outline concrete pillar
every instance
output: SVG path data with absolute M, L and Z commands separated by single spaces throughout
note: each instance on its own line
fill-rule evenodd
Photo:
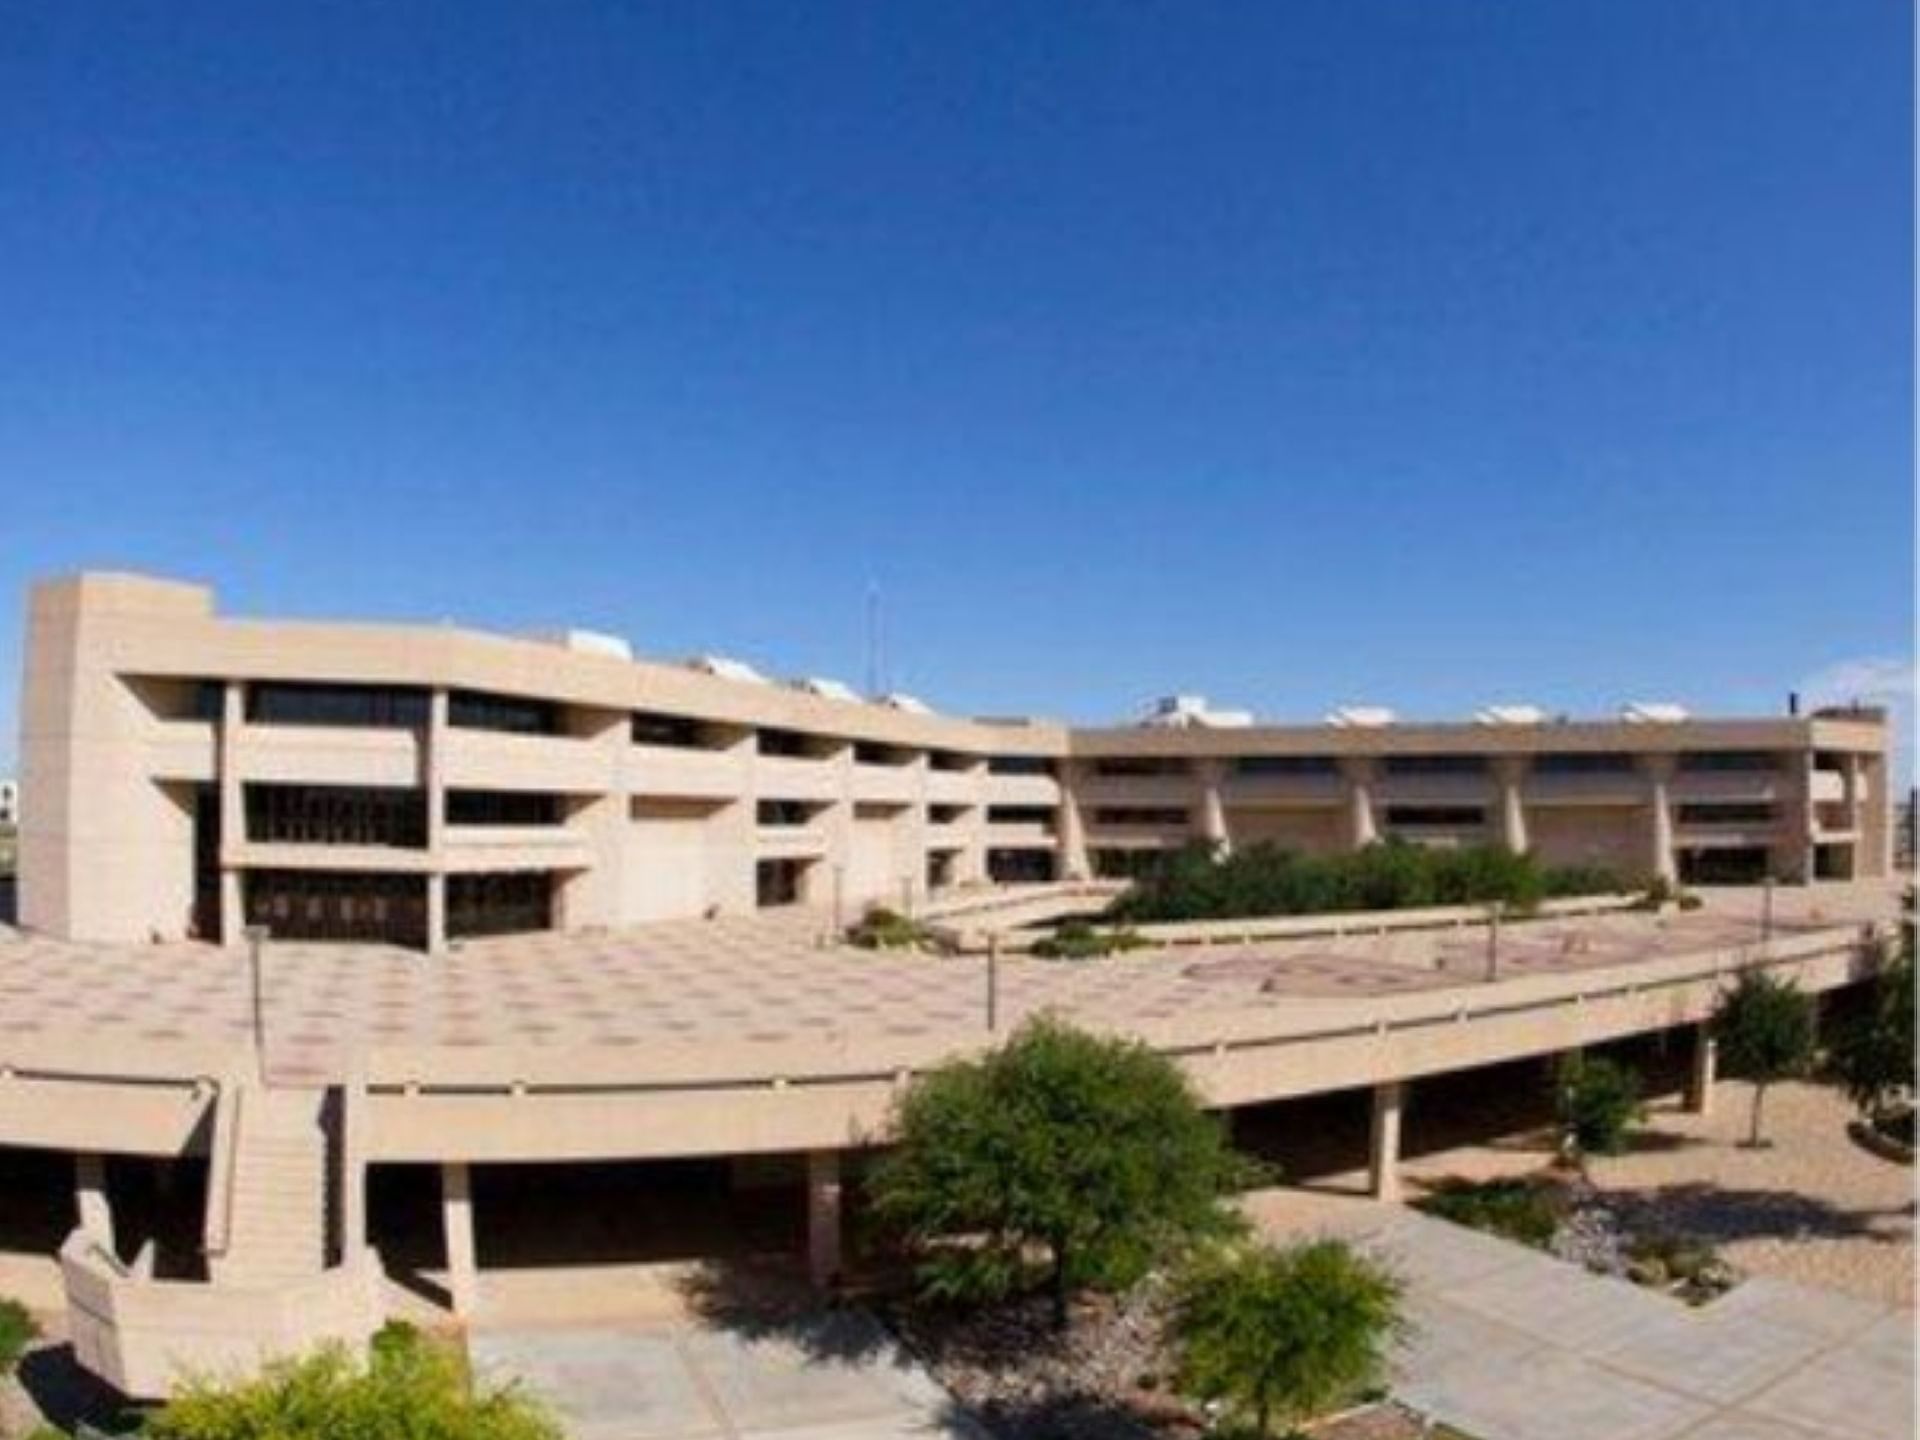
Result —
M 1531 848 L 1523 792 L 1528 763 L 1524 757 L 1506 757 L 1495 763 L 1499 789 L 1500 836 L 1503 847 L 1515 854 L 1524 854 Z
M 1078 788 L 1079 770 L 1063 761 L 1058 765 L 1060 795 L 1057 832 L 1057 877 L 1064 880 L 1084 880 L 1092 875 Z
M 478 1271 L 469 1165 L 451 1161 L 441 1166 L 442 1207 L 449 1295 L 454 1314 L 464 1318 L 474 1314 L 478 1301 Z
M 223 685 L 221 718 L 219 727 L 217 776 L 222 854 L 220 858 L 220 930 L 223 945 L 236 948 L 244 943 L 244 901 L 241 871 L 226 858 L 246 841 L 244 799 L 239 759 L 245 720 L 244 685 L 232 680 Z
M 1711 1114 L 1717 1067 L 1717 1045 L 1707 1025 L 1695 1026 L 1693 1054 L 1684 1107 L 1688 1112 L 1705 1117 Z
M 1674 848 L 1673 814 L 1670 790 L 1674 766 L 1673 756 L 1660 755 L 1647 758 L 1646 766 L 1649 783 L 1649 867 L 1651 875 L 1671 883 L 1677 880 L 1677 865 Z
M 809 1279 L 815 1287 L 826 1288 L 833 1283 L 841 1271 L 843 1253 L 842 1183 L 840 1157 L 838 1151 L 822 1150 L 808 1152 L 806 1184 L 807 1228 L 807 1263 Z
M 1400 1154 L 1402 1123 L 1405 1101 L 1405 1082 L 1391 1081 L 1374 1086 L 1369 1162 L 1369 1186 L 1371 1195 L 1382 1202 L 1397 1203 L 1401 1194 L 1398 1166 Z
M 77 1225 L 86 1233 L 110 1252 L 116 1252 L 116 1240 L 113 1216 L 107 1187 L 105 1158 L 101 1154 L 84 1152 L 75 1154 L 75 1193 Z
M 1374 766 L 1370 760 L 1351 760 L 1342 765 L 1346 783 L 1350 846 L 1356 850 L 1378 841 L 1379 835 L 1373 794 Z
M 425 800 L 428 855 L 426 948 L 433 953 L 446 948 L 446 794 L 445 771 L 449 713 L 449 693 L 443 688 L 436 688 L 430 693 L 428 726 L 423 738 L 422 779 Z
M 1231 853 L 1232 843 L 1222 792 L 1225 770 L 1224 761 L 1206 760 L 1198 763 L 1199 793 L 1199 835 L 1202 841 L 1217 854 L 1224 855 Z

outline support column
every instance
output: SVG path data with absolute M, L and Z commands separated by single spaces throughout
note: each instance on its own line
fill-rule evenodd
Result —
M 446 689 L 437 687 L 430 693 L 428 726 L 425 737 L 422 781 L 425 794 L 428 855 L 431 869 L 427 877 L 426 918 L 426 948 L 431 954 L 444 950 L 446 942 L 446 799 L 445 768 L 449 715 L 449 697 Z
M 807 1223 L 807 1263 L 809 1279 L 817 1288 L 827 1288 L 836 1281 L 842 1268 L 843 1248 L 842 1183 L 840 1157 L 837 1151 L 823 1150 L 808 1152 L 806 1187 Z
M 241 870 L 228 863 L 227 855 L 245 843 L 245 812 L 239 760 L 245 717 L 244 687 L 239 681 L 229 681 L 223 686 L 221 719 L 219 724 L 217 774 L 220 826 L 220 929 L 222 945 L 235 948 L 242 944 L 245 921 Z
M 1671 755 L 1649 756 L 1645 762 L 1649 783 L 1649 867 L 1652 875 L 1671 884 L 1677 880 L 1677 865 L 1674 850 L 1673 817 L 1670 789 L 1675 762 Z
M 1217 855 L 1229 855 L 1232 849 L 1232 839 L 1226 815 L 1222 792 L 1225 764 L 1217 760 L 1204 760 L 1197 763 L 1200 788 L 1199 824 L 1200 838 Z
M 105 1157 L 99 1154 L 82 1152 L 75 1155 L 75 1194 L 77 1223 L 79 1228 L 110 1252 L 117 1252 L 114 1221 L 106 1181 Z
M 447 1280 L 450 1299 L 455 1315 L 464 1318 L 473 1315 L 478 1303 L 478 1274 L 469 1165 L 461 1162 L 450 1162 L 441 1166 L 442 1209 L 447 1263 Z
M 1391 1081 L 1374 1086 L 1369 1165 L 1369 1190 L 1374 1199 L 1397 1204 L 1401 1194 L 1398 1166 L 1400 1156 L 1402 1123 L 1405 1101 L 1405 1082 Z
M 1077 789 L 1078 769 L 1062 760 L 1057 769 L 1060 796 L 1057 841 L 1057 878 L 1064 880 L 1085 880 L 1091 877 L 1091 866 L 1086 841 L 1086 832 Z
M 1350 846 L 1357 851 L 1379 840 L 1373 795 L 1374 766 L 1372 760 L 1356 759 L 1343 762 L 1342 771 L 1346 779 Z
M 1530 843 L 1523 791 L 1528 765 L 1526 757 L 1504 757 L 1497 761 L 1495 767 L 1499 788 L 1500 839 L 1506 849 L 1516 855 L 1528 853 Z
M 1708 1026 L 1700 1025 L 1695 1028 L 1693 1055 L 1685 1102 L 1686 1112 L 1705 1117 L 1711 1114 L 1714 1087 L 1717 1069 L 1717 1045 Z

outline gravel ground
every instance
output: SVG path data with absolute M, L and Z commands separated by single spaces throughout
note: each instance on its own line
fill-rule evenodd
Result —
M 1712 1242 L 1728 1262 L 1748 1274 L 1765 1274 L 1911 1307 L 1915 1302 L 1915 1169 L 1872 1155 L 1845 1133 L 1854 1110 L 1843 1095 L 1830 1087 L 1799 1082 L 1771 1087 L 1763 1110 L 1770 1147 L 1756 1151 L 1744 1147 L 1752 1088 L 1741 1082 L 1723 1081 L 1717 1086 L 1711 1116 L 1686 1115 L 1669 1101 L 1655 1106 L 1645 1131 L 1630 1154 L 1592 1162 L 1592 1180 L 1640 1228 L 1681 1231 Z M 1477 1179 L 1535 1171 L 1547 1158 L 1545 1138 L 1533 1143 L 1508 1139 L 1430 1152 L 1405 1164 L 1409 1181 L 1456 1175 Z

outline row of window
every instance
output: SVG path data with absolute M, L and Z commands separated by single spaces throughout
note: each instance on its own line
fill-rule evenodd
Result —
M 427 844 L 426 791 L 410 788 L 280 784 L 247 784 L 243 797 L 247 838 L 262 843 L 353 845 L 419 849 Z M 449 790 L 446 797 L 446 819 L 452 826 L 550 826 L 562 823 L 561 799 L 549 793 Z

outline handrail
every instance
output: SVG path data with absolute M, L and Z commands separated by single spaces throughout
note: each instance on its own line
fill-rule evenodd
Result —
M 239 1160 L 238 1148 L 244 1087 L 229 1080 L 221 1084 L 215 1100 L 213 1132 L 210 1145 L 208 1203 L 203 1232 L 203 1253 L 210 1257 L 225 1257 L 231 1244 L 232 1216 L 236 1201 Z

